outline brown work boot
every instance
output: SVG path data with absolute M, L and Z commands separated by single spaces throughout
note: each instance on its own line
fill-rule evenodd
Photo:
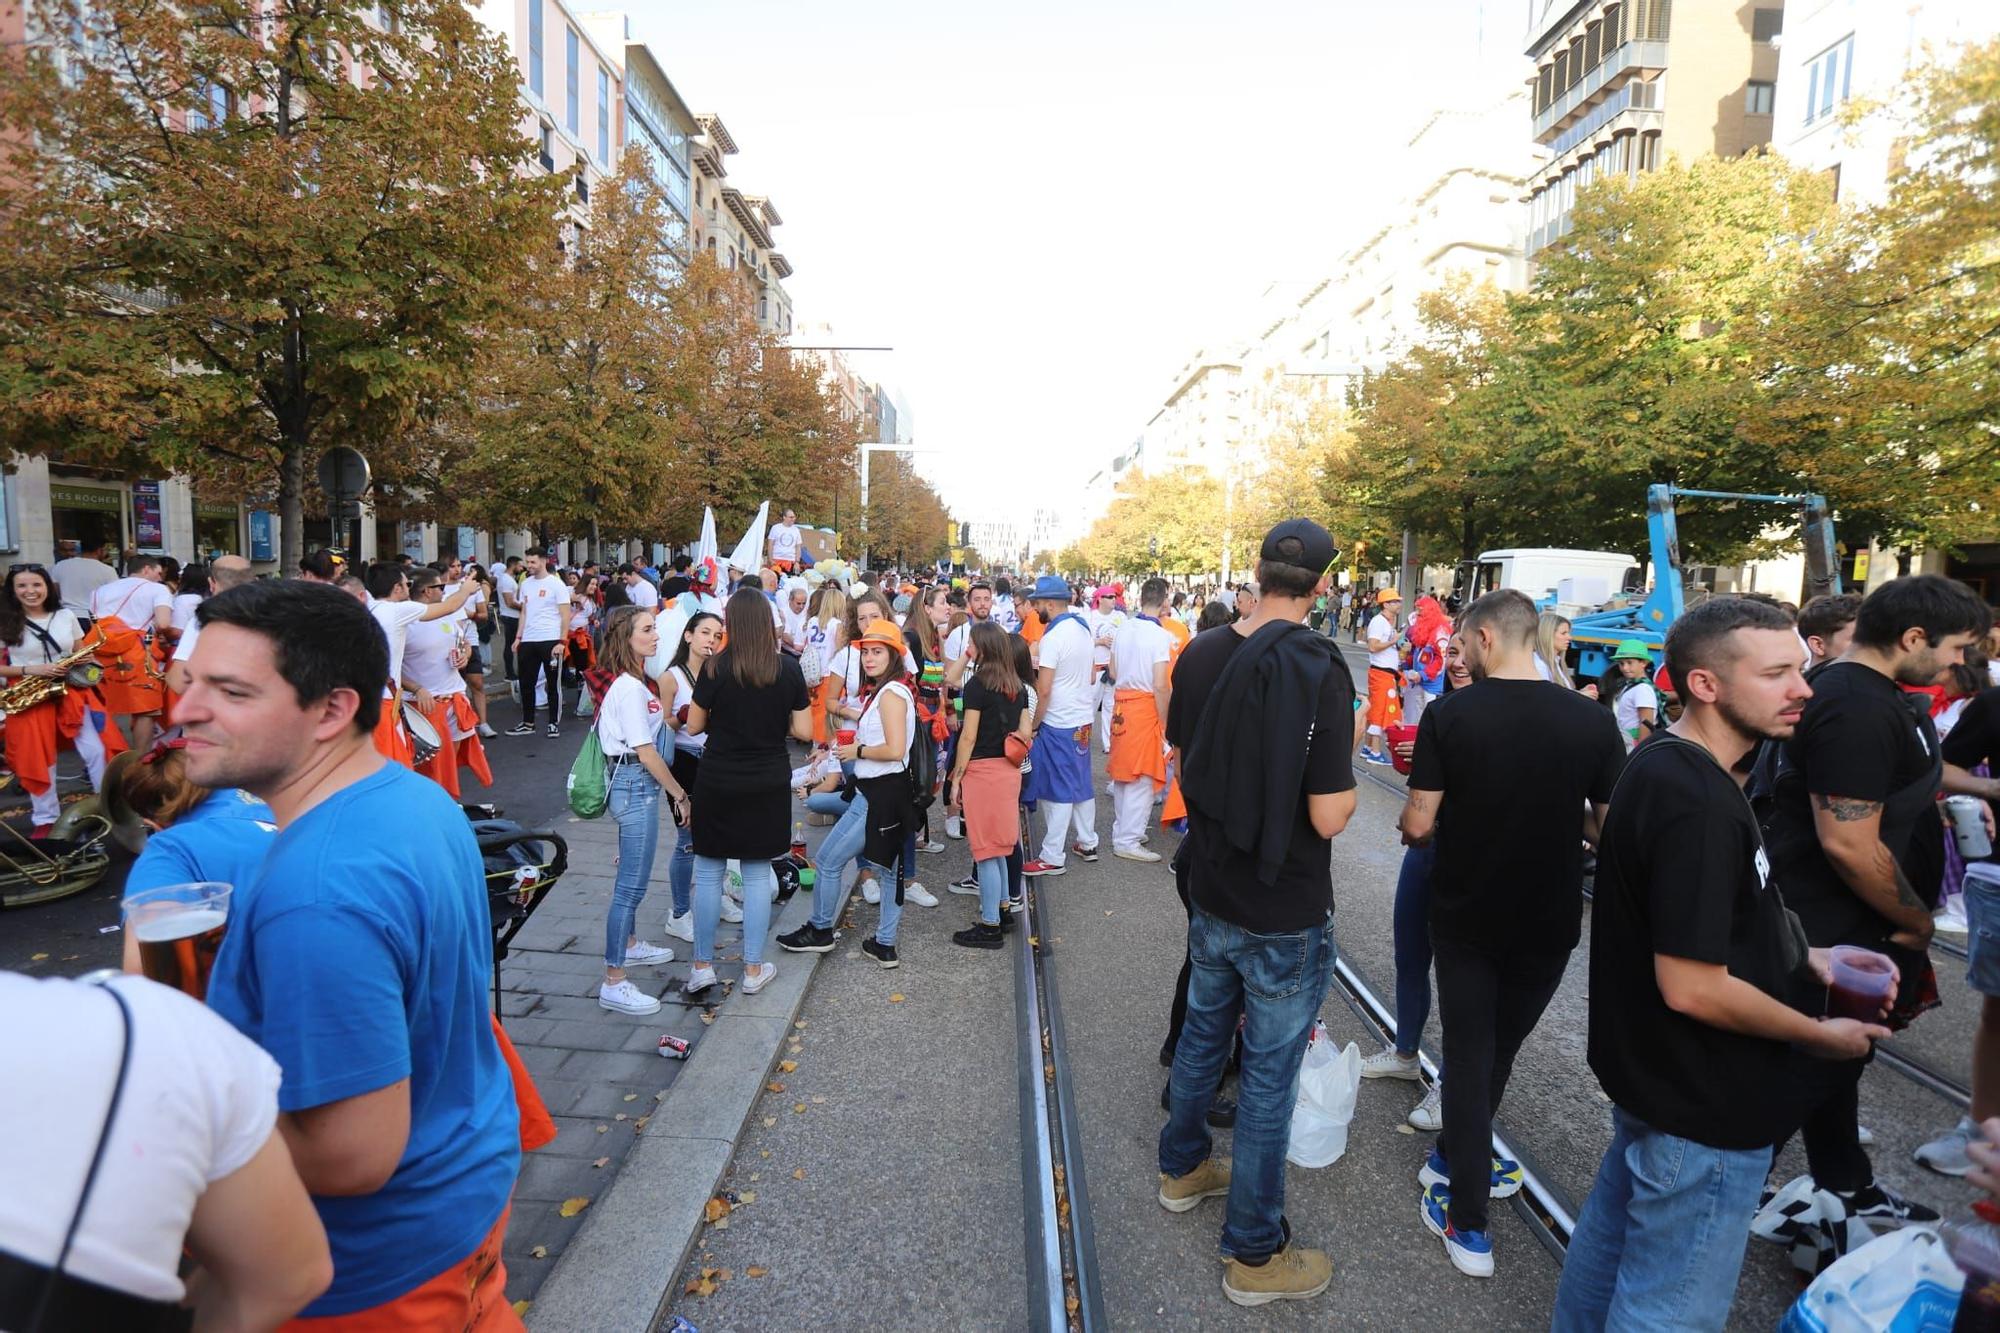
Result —
M 1330 1284 L 1333 1272 L 1329 1257 L 1324 1251 L 1288 1244 L 1260 1266 L 1247 1265 L 1232 1257 L 1225 1261 L 1223 1287 L 1226 1298 L 1240 1306 L 1259 1306 L 1273 1301 L 1306 1299 L 1321 1295 Z
M 1159 1203 L 1168 1210 L 1177 1213 L 1189 1211 L 1205 1198 L 1225 1196 L 1229 1193 L 1231 1175 L 1229 1163 L 1219 1161 L 1212 1156 L 1184 1175 L 1176 1178 L 1161 1172 L 1160 1178 Z

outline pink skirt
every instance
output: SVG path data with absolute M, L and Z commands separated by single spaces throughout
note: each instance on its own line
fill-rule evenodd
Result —
M 1018 809 L 1021 787 L 1020 765 L 1003 758 L 971 760 L 962 781 L 961 796 L 967 838 L 974 861 L 1005 857 L 1016 849 L 1020 834 Z

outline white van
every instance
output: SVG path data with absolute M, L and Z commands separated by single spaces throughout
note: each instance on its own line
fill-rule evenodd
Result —
M 1471 596 L 1500 588 L 1518 589 L 1539 603 L 1553 596 L 1557 610 L 1567 615 L 1600 608 L 1626 590 L 1642 588 L 1639 562 L 1625 553 L 1549 548 L 1512 548 L 1479 554 Z

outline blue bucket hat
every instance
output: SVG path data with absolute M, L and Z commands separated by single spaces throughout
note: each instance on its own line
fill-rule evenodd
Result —
M 1072 588 L 1061 576 L 1046 574 L 1037 578 L 1029 600 L 1059 599 L 1066 602 L 1072 598 Z

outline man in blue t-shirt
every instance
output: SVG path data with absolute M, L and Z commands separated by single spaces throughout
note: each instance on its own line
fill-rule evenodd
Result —
M 213 788 L 239 787 L 267 801 L 279 828 L 254 887 L 233 914 L 209 984 L 209 1003 L 281 1064 L 280 1129 L 326 1228 L 336 1264 L 333 1286 L 302 1313 L 309 1317 L 357 1314 L 387 1323 L 424 1308 L 427 1326 L 482 1327 L 481 1318 L 515 1319 L 506 1306 L 500 1246 L 519 1157 L 519 1112 L 484 1002 L 491 980 L 490 923 L 478 848 L 463 814 L 439 786 L 379 757 L 370 743 L 388 667 L 384 633 L 359 603 L 330 586 L 262 580 L 211 598 L 197 612 L 202 628 L 180 709 L 190 778 Z

